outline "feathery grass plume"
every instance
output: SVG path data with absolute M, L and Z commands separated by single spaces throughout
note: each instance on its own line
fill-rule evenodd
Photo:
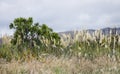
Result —
M 6 34 L 2 36 L 2 44 L 4 45 L 7 44 L 5 45 L 10 45 L 11 37 L 8 35 Z

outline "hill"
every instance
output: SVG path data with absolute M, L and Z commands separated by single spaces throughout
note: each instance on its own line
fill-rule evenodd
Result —
M 116 28 L 112 28 L 109 27 L 100 29 L 102 32 L 102 34 L 107 35 L 111 34 L 109 33 L 112 32 L 112 34 L 116 34 L 120 35 L 120 27 Z M 62 34 L 71 34 L 72 37 L 74 35 L 74 31 L 66 31 L 64 32 L 59 32 L 60 37 L 61 35 Z M 98 30 L 92 29 L 86 29 L 88 30 L 84 30 L 90 33 L 91 34 L 92 34 L 96 31 Z

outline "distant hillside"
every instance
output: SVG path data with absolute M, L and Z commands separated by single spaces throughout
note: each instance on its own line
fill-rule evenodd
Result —
M 104 35 L 105 33 L 105 35 L 110 33 L 110 30 L 112 30 L 112 34 L 116 34 L 116 33 L 120 35 L 120 27 L 118 28 L 105 28 L 101 29 L 103 33 Z
M 102 32 L 102 34 L 107 35 L 111 34 L 110 33 L 111 30 L 112 32 L 112 34 L 116 34 L 116 33 L 120 35 L 120 27 L 118 28 L 111 28 L 107 27 L 107 28 L 100 29 Z M 73 36 L 74 35 L 74 31 L 66 31 L 64 32 L 59 32 L 60 37 L 61 35 L 62 34 L 71 34 Z M 85 30 L 91 34 L 95 32 L 97 30 L 93 29 L 92 29 Z

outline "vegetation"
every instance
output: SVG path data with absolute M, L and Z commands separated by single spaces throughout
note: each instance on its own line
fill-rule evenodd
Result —
M 84 30 L 85 31 L 75 31 L 73 36 L 70 34 L 63 34 L 59 37 L 58 33 L 53 32 L 53 30 L 46 25 L 45 24 L 39 25 L 39 23 L 34 23 L 33 25 L 33 20 L 31 17 L 27 19 L 25 18 L 16 18 L 13 23 L 10 24 L 10 29 L 14 29 L 14 33 L 13 37 L 7 36 L 2 37 L 2 43 L 3 43 L 0 47 L 0 72 L 3 74 L 4 72 L 7 74 L 17 74 L 15 73 L 23 74 L 27 74 L 31 73 L 34 74 L 38 73 L 55 74 L 68 74 L 89 73 L 94 74 L 99 73 L 97 74 L 106 73 L 117 73 L 119 74 L 120 68 L 120 35 L 112 33 L 112 29 L 108 35 L 104 35 L 100 30 L 98 30 L 91 34 L 88 32 Z M 14 66 L 12 69 L 10 69 L 11 65 Z M 32 64 L 33 68 L 30 67 Z
M 15 46 L 12 50 L 13 50 L 13 49 L 19 53 L 20 53 L 20 54 L 25 52 L 30 53 L 35 56 L 39 56 L 39 55 L 41 52 L 50 53 L 48 52 L 53 53 L 55 52 L 56 53 L 58 52 L 53 51 L 54 47 L 56 47 L 56 50 L 60 50 L 58 49 L 60 46 L 60 38 L 58 34 L 54 32 L 53 31 L 53 30 L 46 25 L 44 24 L 42 25 L 38 25 L 40 24 L 38 23 L 33 24 L 33 21 L 31 17 L 27 19 L 23 18 L 16 18 L 13 23 L 11 23 L 9 27 L 11 28 L 9 29 L 14 29 L 15 31 L 14 36 L 11 41 L 12 45 Z
M 55 44 L 53 45 L 59 45 L 60 43 L 60 38 L 57 33 L 53 32 L 53 30 L 46 25 L 44 23 L 41 27 L 39 24 L 40 23 L 37 23 L 33 24 L 33 22 L 32 18 L 24 19 L 26 18 L 19 18 L 15 19 L 13 23 L 10 24 L 10 29 L 15 29 L 14 37 L 11 41 L 12 44 L 17 46 L 18 48 L 19 46 L 19 49 L 25 48 L 28 49 L 26 48 L 34 49 L 37 45 L 39 49 L 40 48 L 42 47 L 39 45 L 46 44 L 46 42 L 42 42 L 43 39 L 47 39 L 49 44 L 51 45 Z M 55 40 L 54 42 L 52 41 L 54 38 Z M 20 51 L 22 51 L 21 49 Z
M 111 59 L 110 58 L 106 56 L 97 58 L 93 60 L 92 61 L 84 58 L 79 59 L 76 57 L 71 57 L 70 60 L 67 56 L 66 58 L 62 57 L 58 58 L 53 56 L 49 56 L 43 59 L 46 59 L 44 60 L 34 60 L 27 62 L 28 61 L 20 63 L 19 61 L 13 61 L 6 64 L 5 63 L 1 63 L 0 66 L 0 73 L 3 74 L 119 74 L 120 72 L 120 63 L 116 61 L 111 61 Z
M 64 51 L 65 49 L 65 54 L 67 53 L 68 55 L 72 55 L 70 54 L 80 57 L 85 57 L 89 59 L 94 59 L 96 57 L 102 56 L 106 55 L 112 58 L 113 57 L 117 58 L 116 59 L 120 57 L 120 35 L 116 34 L 113 35 L 112 33 L 112 29 L 108 35 L 101 34 L 103 33 L 99 30 L 98 30 L 96 31 L 92 34 L 91 34 L 86 31 L 78 31 L 77 33 L 77 30 L 74 34 L 74 36 L 73 38 L 70 34 L 66 35 L 63 35 L 61 38 L 62 44 L 63 44 L 65 48 Z

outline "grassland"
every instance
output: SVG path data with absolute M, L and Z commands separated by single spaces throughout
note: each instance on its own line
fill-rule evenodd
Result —
M 63 34 L 61 37 L 61 45 L 63 46 L 58 49 L 55 45 L 51 50 L 49 47 L 49 45 L 47 48 L 43 48 L 47 50 L 39 52 L 37 55 L 31 52 L 30 49 L 26 50 L 21 53 L 18 53 L 16 48 L 11 47 L 10 40 L 10 38 L 6 36 L 5 36 L 2 38 L 4 42 L 0 49 L 0 74 L 119 74 L 120 72 L 120 35 L 116 34 L 112 34 L 112 30 L 108 35 L 101 34 L 103 33 L 99 30 L 98 30 L 91 34 L 85 31 L 75 32 L 74 31 L 74 36 Z

